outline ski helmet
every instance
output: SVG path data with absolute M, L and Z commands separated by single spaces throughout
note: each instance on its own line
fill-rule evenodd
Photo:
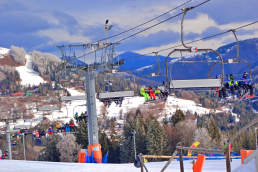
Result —
M 221 76 L 220 75 L 216 75 L 216 78 L 220 78 Z
M 244 71 L 243 76 L 247 75 L 246 76 L 249 74 L 246 72 L 245 73 Z
M 142 88 L 145 88 L 145 85 L 142 85 Z
M 229 78 L 232 79 L 234 79 L 234 75 L 232 74 L 230 74 Z

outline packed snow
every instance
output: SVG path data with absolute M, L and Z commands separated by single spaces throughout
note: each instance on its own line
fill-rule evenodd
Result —
M 0 58 L 4 58 L 5 53 L 6 54 L 9 54 L 10 49 L 0 47 Z
M 146 69 L 152 67 L 154 65 L 149 65 L 135 70 L 136 71 L 143 71 L 141 70 Z
M 87 171 L 94 172 L 133 172 L 138 172 L 142 169 L 138 168 L 135 168 L 133 163 L 121 164 L 105 164 L 83 163 L 71 163 L 51 162 L 29 161 L 11 160 L 13 161 L 5 160 L 0 162 L 0 167 L 1 171 L 10 172 L 18 172 L 22 171 L 27 172 L 43 172 L 47 171 L 56 172 L 68 172 L 72 171 L 81 172 Z M 203 170 L 205 172 L 226 172 L 226 164 L 225 160 L 205 160 Z M 145 164 L 149 172 L 155 172 L 160 171 L 164 166 L 167 162 L 150 162 Z M 165 171 L 180 172 L 180 168 L 179 161 L 172 161 Z M 186 160 L 184 163 L 184 172 L 192 172 L 192 164 L 190 160 Z M 231 169 L 233 170 L 240 166 L 240 159 L 234 159 L 231 163 Z M 233 172 L 241 172 L 236 170 Z
M 231 172 L 256 172 L 255 169 L 255 159 L 251 160 L 249 163 L 245 164 L 244 164 L 238 167 L 234 170 Z
M 32 67 L 32 63 L 31 56 L 27 55 L 26 56 L 26 65 L 24 66 L 16 67 L 16 70 L 20 73 L 20 77 L 22 81 L 21 82 L 22 85 L 39 85 L 40 82 L 44 82 L 44 80 L 39 76 L 38 72 L 35 72 Z

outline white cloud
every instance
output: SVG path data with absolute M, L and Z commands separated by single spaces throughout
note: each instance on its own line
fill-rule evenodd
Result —
M 75 43 L 82 42 L 84 43 L 92 41 L 87 37 L 86 37 L 81 34 L 74 35 L 70 35 L 68 31 L 61 29 L 48 29 L 46 30 L 42 30 L 37 33 L 38 36 L 46 36 L 52 39 L 48 44 L 52 44 L 54 43 L 66 41 L 71 43 Z
M 229 33 L 230 34 L 226 34 L 220 37 L 216 37 L 213 39 L 205 40 L 196 42 L 189 44 L 186 45 L 191 46 L 195 46 L 199 48 L 210 48 L 215 50 L 216 49 L 226 44 L 232 43 L 229 41 L 232 41 L 233 35 Z M 147 48 L 136 51 L 134 51 L 140 54 L 145 54 L 165 49 L 179 45 L 181 45 L 181 42 L 175 42 L 177 43 L 173 43 L 156 47 L 147 47 Z M 251 34 L 248 34 L 237 36 L 239 40 L 243 40 L 258 37 L 258 28 L 256 31 Z M 158 53 L 161 55 L 166 56 L 167 56 L 169 52 L 173 51 L 174 48 Z M 178 53 L 176 54 L 172 54 L 171 58 L 172 57 L 178 57 L 181 55 Z M 183 55 L 188 55 L 193 53 L 187 53 Z M 182 46 L 178 47 L 176 48 L 185 48 Z M 185 42 L 189 42 L 192 40 L 189 40 Z M 196 40 L 199 39 L 201 38 L 196 38 Z

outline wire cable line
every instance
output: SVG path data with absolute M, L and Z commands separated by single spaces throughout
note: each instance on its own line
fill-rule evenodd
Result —
M 230 31 L 226 31 L 224 32 L 223 32 L 216 34 L 206 37 L 202 38 L 192 41 L 185 43 L 188 44 L 196 42 L 203 40 L 204 40 L 214 37 L 221 35 L 222 35 L 229 32 Z M 257 21 L 250 23 L 239 27 L 234 30 L 238 30 L 249 26 L 254 24 L 258 23 L 258 21 Z M 181 44 L 179 45 L 178 45 L 171 47 L 167 48 L 157 51 L 154 52 L 160 52 L 175 48 L 182 46 Z M 139 57 L 149 55 L 154 53 L 152 52 L 150 53 L 149 53 L 141 55 L 131 57 L 125 58 L 124 57 L 124 61 L 125 59 L 129 59 Z
M 141 33 L 154 27 L 163 23 L 176 17 L 184 13 L 185 12 L 182 12 L 180 13 L 168 18 L 168 19 L 162 21 L 156 24 L 146 28 L 140 31 L 126 37 L 114 43 L 111 44 L 114 44 L 119 43 L 127 39 L 139 34 L 140 33 Z M 204 4 L 212 0 L 207 0 L 195 6 L 190 8 L 189 10 L 191 10 Z M 93 51 L 84 55 L 83 55 L 79 57 L 78 58 L 91 54 L 99 50 L 94 50 L 96 51 Z
M 89 44 L 91 44 L 101 41 L 115 37 L 130 31 L 135 29 L 148 23 L 150 23 L 150 22 L 155 20 L 175 10 L 188 3 L 192 1 L 193 0 L 189 0 L 176 7 L 156 17 L 143 23 L 129 29 L 114 35 L 107 37 L 109 38 L 104 38 L 97 41 L 92 42 Z

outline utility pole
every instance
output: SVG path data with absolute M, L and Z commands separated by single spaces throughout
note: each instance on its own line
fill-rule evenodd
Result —
M 6 120 L 6 140 L 7 144 L 8 156 L 8 160 L 12 160 L 12 154 L 11 145 L 10 132 L 7 131 L 10 130 L 9 120 L 7 118 Z
M 25 147 L 25 140 L 24 136 L 25 137 L 24 133 L 22 133 L 23 137 L 23 144 L 24 154 L 24 160 L 26 160 L 26 156 Z
M 136 160 L 136 150 L 135 137 L 136 132 L 135 131 L 130 133 L 134 134 L 133 135 L 134 141 L 134 146 L 135 158 Z

